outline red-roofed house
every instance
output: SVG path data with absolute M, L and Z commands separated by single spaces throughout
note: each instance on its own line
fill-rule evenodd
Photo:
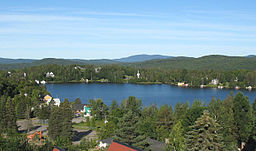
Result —
M 123 143 L 121 143 L 117 141 L 113 140 L 107 151 L 142 151 L 134 147 L 127 145 Z

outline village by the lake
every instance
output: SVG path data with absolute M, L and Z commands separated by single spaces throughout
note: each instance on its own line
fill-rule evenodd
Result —
M 205 1 L 201 0 L 160 0 L 156 1 L 140 0 L 119 1 L 115 0 L 99 0 L 95 1 L 83 0 L 45 0 L 41 1 L 29 0 L 0 0 L 0 151 L 256 151 L 256 37 L 256 0 L 224 0 Z

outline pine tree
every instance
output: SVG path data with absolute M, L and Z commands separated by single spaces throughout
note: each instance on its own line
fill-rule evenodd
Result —
M 253 117 L 253 123 L 252 136 L 253 139 L 256 143 L 256 99 L 255 99 L 252 105 L 253 115 L 252 119 Z
M 170 141 L 171 148 L 172 148 L 177 151 L 181 151 L 184 150 L 185 145 L 184 130 L 183 126 L 182 125 L 182 121 L 178 121 L 173 127 L 170 134 L 169 139 L 170 137 L 169 143 Z
M 212 99 L 209 104 L 208 107 L 208 109 L 212 118 L 218 122 L 221 126 L 222 128 L 221 132 L 223 136 L 223 141 L 226 150 L 235 150 L 237 147 L 237 136 L 235 132 L 237 131 L 234 122 L 234 117 L 232 108 L 233 106 L 233 97 L 234 96 L 230 95 L 223 101 Z
M 5 123 L 6 125 L 8 134 L 12 135 L 13 134 L 17 133 L 18 128 L 17 130 L 16 120 L 15 107 L 12 99 L 8 98 L 6 104 L 6 115 L 5 113 L 6 119 L 6 123 Z
M 61 111 L 60 107 L 54 107 L 52 110 L 49 121 L 48 134 L 53 140 L 57 139 L 57 137 L 61 135 L 62 127 L 62 120 L 63 122 L 62 118 Z
M 209 112 L 207 110 L 203 113 L 202 117 L 198 118 L 194 125 L 192 126 L 191 127 L 192 130 L 188 132 L 187 138 L 186 143 L 187 141 L 187 150 L 195 151 L 199 151 L 203 150 L 204 151 L 208 151 L 212 150 L 217 151 L 223 150 L 224 145 L 222 143 L 222 135 L 219 133 L 220 129 L 220 125 L 213 120 L 210 116 Z
M 62 119 L 63 117 L 62 126 L 62 131 L 61 136 L 64 136 L 62 137 L 69 139 L 67 140 L 71 140 L 71 139 L 73 135 L 72 130 L 72 117 L 73 119 L 72 109 L 70 103 L 67 101 L 63 101 L 65 102 L 61 105 Z
M 118 124 L 118 127 L 115 133 L 116 133 L 115 137 L 113 138 L 123 143 L 125 143 L 129 145 L 137 147 L 141 149 L 145 149 L 148 145 L 146 141 L 146 137 L 139 132 L 137 127 L 138 127 L 139 116 L 134 116 L 134 115 L 132 111 L 128 111 L 128 113 L 123 116 L 120 120 Z
M 0 100 L 0 120 L 1 118 L 0 123 L 0 135 L 1 133 L 6 131 L 6 113 L 5 115 L 6 111 L 6 106 L 5 108 L 6 105 L 6 101 L 8 99 L 4 96 L 2 96 Z
M 240 93 L 239 93 L 235 96 L 234 101 L 233 110 L 234 114 L 235 124 L 237 128 L 238 142 L 242 146 L 243 143 L 247 142 L 252 131 L 252 120 L 253 122 L 252 115 L 252 110 L 250 102 L 248 98 L 248 97 L 242 95 L 244 94 Z

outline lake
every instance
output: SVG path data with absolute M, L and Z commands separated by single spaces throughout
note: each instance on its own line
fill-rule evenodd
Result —
M 82 101 L 82 103 L 88 103 L 88 99 L 96 99 L 101 98 L 105 104 L 110 105 L 114 99 L 119 103 L 130 96 L 134 96 L 137 98 L 141 99 L 144 106 L 147 106 L 151 104 L 156 104 L 159 106 L 165 104 L 169 104 L 173 106 L 178 102 L 184 102 L 189 101 L 191 105 L 195 98 L 206 102 L 207 104 L 211 99 L 213 97 L 218 98 L 222 100 L 226 98 L 232 90 L 235 94 L 240 91 L 245 95 L 248 96 L 251 102 L 256 98 L 256 91 L 239 90 L 229 89 L 203 88 L 205 89 L 195 88 L 186 88 L 173 86 L 165 84 L 153 85 L 124 84 L 91 84 L 77 83 L 75 84 L 47 84 L 46 87 L 53 97 L 59 97 L 63 102 L 66 97 L 69 101 L 73 101 L 77 98 L 80 98 Z

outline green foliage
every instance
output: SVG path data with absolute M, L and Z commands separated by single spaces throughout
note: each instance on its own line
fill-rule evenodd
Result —
M 156 118 L 157 124 L 157 128 L 156 130 L 158 134 L 158 139 L 162 140 L 162 141 L 166 139 L 164 138 L 168 138 L 170 132 L 173 124 L 174 123 L 174 119 L 172 107 L 167 105 L 162 105 L 164 106 L 161 106 L 157 114 L 157 120 Z
M 186 143 L 187 143 L 187 150 L 196 151 L 202 150 L 207 151 L 213 150 L 218 151 L 222 151 L 224 147 L 223 143 L 222 136 L 219 131 L 220 131 L 220 126 L 219 124 L 215 122 L 215 120 L 211 118 L 209 113 L 206 109 L 203 114 L 202 117 L 198 118 L 194 125 L 190 126 L 192 130 L 188 132 Z
M 234 101 L 233 110 L 234 114 L 235 124 L 238 130 L 237 132 L 238 138 L 239 143 L 248 141 L 249 137 L 251 133 L 252 127 L 252 110 L 249 99 L 241 93 L 239 93 L 235 96 Z
M 99 100 L 89 100 L 89 102 L 92 108 L 92 114 L 96 120 L 103 120 L 105 117 L 108 109 L 107 105 L 105 105 L 101 99 L 97 99 Z
M 12 99 L 8 98 L 6 104 L 6 110 L 5 115 L 4 115 L 6 119 L 6 123 L 7 133 L 11 135 L 16 134 L 18 129 L 16 123 L 16 117 L 15 110 L 14 106 L 15 107 Z
M 133 110 L 129 110 L 126 114 L 122 115 L 124 116 L 119 120 L 118 127 L 116 130 L 114 139 L 127 144 L 133 146 L 137 147 L 141 149 L 145 149 L 148 145 L 146 141 L 146 137 L 143 135 L 141 135 L 137 128 L 139 120 L 139 117 L 133 114 L 135 113 L 131 111 Z
M 50 137 L 54 140 L 58 140 L 59 141 L 58 139 L 68 141 L 70 141 L 73 135 L 72 130 L 72 111 L 70 103 L 66 100 L 59 106 L 61 107 L 54 107 L 52 110 L 49 121 L 48 133 Z
M 223 136 L 223 142 L 225 146 L 226 150 L 235 150 L 236 148 L 237 140 L 236 142 L 237 136 L 238 135 L 234 132 L 237 132 L 237 128 L 235 125 L 233 110 L 233 98 L 232 94 L 229 96 L 223 101 L 212 99 L 208 106 L 208 109 L 212 118 L 218 122 L 222 127 L 221 133 Z
M 186 145 L 184 135 L 185 134 L 184 129 L 182 125 L 182 121 L 178 121 L 173 127 L 170 134 L 169 138 L 170 146 L 171 148 L 177 151 L 182 151 L 184 150 Z
M 51 110 L 51 109 L 49 105 L 41 105 L 41 109 L 40 109 L 38 114 L 38 118 L 42 120 L 45 120 L 50 118 Z
M 192 107 L 187 110 L 189 111 L 187 111 L 184 119 L 182 123 L 183 123 L 183 127 L 184 127 L 186 132 L 190 130 L 191 130 L 190 127 L 190 126 L 194 125 L 195 121 L 200 117 L 201 117 L 201 116 L 203 112 L 206 108 L 203 103 L 197 100 L 192 104 Z

